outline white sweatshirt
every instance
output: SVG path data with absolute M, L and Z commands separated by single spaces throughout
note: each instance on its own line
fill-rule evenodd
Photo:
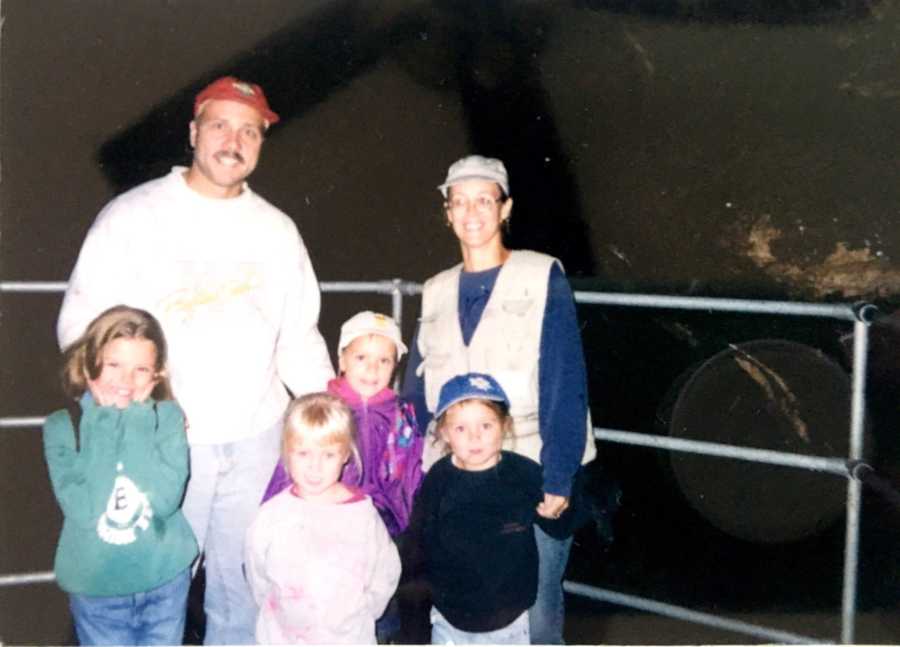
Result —
M 260 509 L 245 538 L 245 572 L 259 609 L 255 635 L 259 644 L 375 644 L 375 621 L 383 612 L 398 584 L 401 570 L 398 552 L 370 498 L 366 497 L 338 504 L 307 501 L 297 496 L 288 488 L 265 503 Z
M 69 283 L 58 322 L 58 339 L 63 349 L 83 333 L 88 323 L 106 308 L 122 303 L 147 310 L 160 320 L 169 346 L 169 369 L 175 395 L 187 415 L 190 444 L 225 443 L 252 437 L 271 427 L 282 414 L 289 399 L 284 384 L 296 395 L 325 389 L 333 370 L 326 346 L 317 326 L 320 304 L 319 287 L 304 244 L 290 218 L 244 186 L 243 193 L 232 199 L 210 199 L 187 187 L 183 167 L 174 167 L 170 174 L 141 185 L 115 198 L 101 211 L 87 235 Z

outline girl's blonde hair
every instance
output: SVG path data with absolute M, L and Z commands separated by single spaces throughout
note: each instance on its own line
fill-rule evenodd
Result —
M 357 440 L 357 427 L 351 410 L 341 399 L 327 392 L 308 394 L 293 400 L 286 411 L 282 437 L 282 459 L 287 469 L 289 450 L 293 442 L 301 438 L 306 441 L 322 444 L 338 443 L 348 449 L 353 460 L 361 473 L 362 469 Z
M 123 305 L 117 305 L 106 310 L 94 319 L 83 334 L 64 350 L 61 377 L 63 391 L 67 398 L 78 400 L 88 389 L 88 380 L 97 380 L 102 370 L 102 354 L 105 347 L 115 339 L 145 339 L 153 344 L 156 350 L 155 375 L 156 383 L 150 395 L 157 400 L 174 399 L 167 373 L 167 346 L 160 323 L 149 312 Z
M 510 441 L 510 451 L 515 449 L 514 421 L 508 406 L 503 402 L 489 399 L 475 398 L 469 398 L 457 402 L 447 408 L 435 421 L 435 430 L 433 442 L 434 446 L 440 448 L 444 454 L 450 453 L 450 445 L 443 440 L 441 432 L 445 424 L 448 412 L 459 405 L 468 403 L 473 401 L 477 401 L 493 411 L 499 419 L 502 426 L 502 435 L 503 441 Z

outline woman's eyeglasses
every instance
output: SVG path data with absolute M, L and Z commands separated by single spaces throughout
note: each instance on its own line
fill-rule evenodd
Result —
M 500 199 L 485 195 L 476 197 L 472 202 L 466 198 L 458 196 L 448 200 L 445 204 L 446 208 L 455 214 L 461 214 L 467 212 L 472 204 L 478 212 L 486 213 L 493 209 L 495 204 L 502 202 Z

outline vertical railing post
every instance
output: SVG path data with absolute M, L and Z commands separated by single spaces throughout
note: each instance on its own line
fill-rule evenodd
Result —
M 844 645 L 854 643 L 858 563 L 862 485 L 858 478 L 848 478 L 845 541 L 844 570 L 842 600 L 842 631 L 841 640 Z M 850 444 L 849 461 L 858 461 L 862 459 L 864 436 L 868 340 L 868 325 L 862 312 L 860 318 L 854 323 Z
M 396 278 L 392 280 L 393 288 L 391 293 L 392 303 L 392 316 L 402 330 L 402 316 L 403 296 L 401 287 L 402 285 L 402 279 Z
M 393 288 L 391 292 L 391 300 L 392 316 L 402 331 L 402 310 L 403 304 L 402 283 L 402 279 L 396 278 L 392 280 Z M 401 388 L 401 380 L 400 371 L 396 371 L 394 378 L 394 389 L 399 392 Z

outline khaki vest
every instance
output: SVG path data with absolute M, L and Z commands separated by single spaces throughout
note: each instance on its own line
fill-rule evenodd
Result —
M 458 312 L 458 293 L 461 264 L 438 274 L 424 283 L 421 316 L 417 344 L 424 361 L 417 369 L 417 375 L 424 375 L 426 403 L 430 411 L 436 411 L 441 386 L 454 376 L 470 372 L 489 373 L 500 383 L 510 400 L 510 411 L 514 421 L 514 437 L 504 442 L 504 448 L 540 462 L 541 439 L 538 428 L 539 394 L 538 368 L 541 335 L 550 269 L 558 259 L 536 252 L 520 250 L 512 252 L 501 269 L 480 321 L 467 348 L 463 341 Z M 423 466 L 426 470 L 446 451 L 441 442 L 435 442 L 434 421 L 429 427 Z M 596 453 L 589 414 L 587 432 L 588 439 L 582 463 L 592 460 Z

